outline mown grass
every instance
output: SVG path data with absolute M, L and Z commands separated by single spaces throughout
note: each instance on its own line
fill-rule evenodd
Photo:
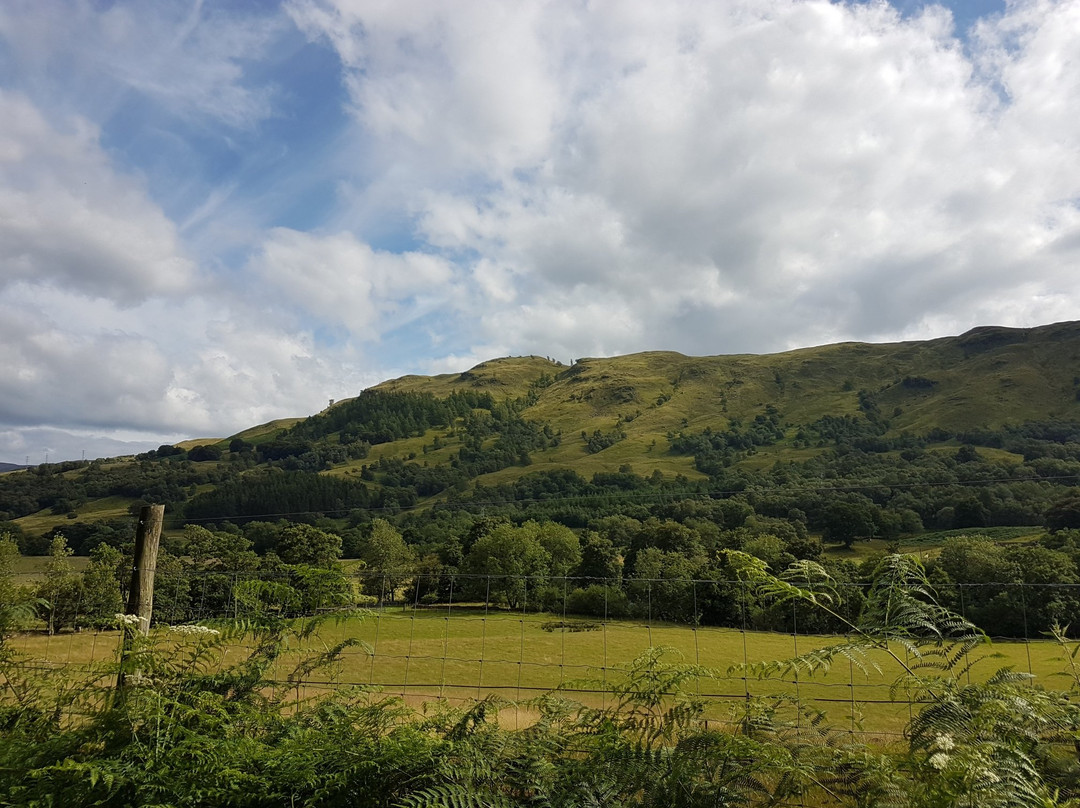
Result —
M 1033 542 L 1046 534 L 1046 528 L 1039 526 L 967 528 L 925 532 L 921 534 L 905 536 L 894 542 L 881 539 L 876 539 L 854 542 L 850 547 L 840 544 L 825 545 L 824 556 L 837 560 L 847 560 L 859 563 L 869 558 L 892 552 L 918 556 L 924 561 L 937 556 L 945 542 L 950 538 L 962 536 L 978 536 L 985 537 L 999 544 L 1020 544 Z
M 512 399 L 525 396 L 534 382 L 544 375 L 554 378 L 558 374 L 566 370 L 567 366 L 544 357 L 532 356 L 498 358 L 483 362 L 462 373 L 451 373 L 432 376 L 409 375 L 384 382 L 375 387 L 380 390 L 404 392 L 428 392 L 438 397 L 446 397 L 456 390 L 468 389 L 490 393 L 498 400 L 506 398 Z
M 17 586 L 31 584 L 41 580 L 44 576 L 49 557 L 45 556 L 19 556 L 13 559 L 11 570 L 14 582 Z M 90 560 L 88 556 L 70 556 L 68 560 L 74 572 L 81 573 L 86 567 Z
M 251 444 L 256 445 L 274 439 L 284 430 L 289 428 L 305 418 L 296 417 L 279 419 L 249 428 L 233 436 L 240 438 Z M 220 444 L 226 447 L 230 439 L 220 439 Z
M 998 543 L 1016 543 L 1034 540 L 1046 533 L 1046 528 L 1039 526 L 1003 526 L 1001 527 L 967 528 L 926 532 L 910 539 L 908 543 L 912 546 L 941 545 L 949 538 L 967 535 L 977 535 L 984 536 Z

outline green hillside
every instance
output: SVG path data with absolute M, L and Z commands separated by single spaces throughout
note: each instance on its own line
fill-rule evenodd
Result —
M 689 357 L 673 352 L 650 352 L 604 359 L 582 358 L 570 368 L 536 357 L 491 360 L 463 373 L 431 377 L 409 376 L 379 384 L 376 390 L 426 392 L 440 397 L 461 389 L 483 390 L 507 398 L 526 396 L 532 383 L 545 374 L 554 378 L 552 384 L 539 390 L 539 399 L 526 410 L 532 416 L 568 431 L 608 426 L 621 417 L 636 421 L 626 429 L 630 436 L 661 435 L 674 428 L 722 428 L 728 419 L 752 417 L 770 403 L 779 408 L 791 424 L 806 424 L 822 416 L 859 412 L 858 390 L 869 390 L 889 413 L 892 430 L 995 428 L 1014 421 L 1074 418 L 1080 411 L 1077 395 L 1080 372 L 1080 323 L 1064 323 L 1032 329 L 976 328 L 959 337 L 889 344 L 844 343 L 775 354 Z
M 1031 421 L 1080 419 L 1080 323 L 1064 323 L 1032 329 L 978 328 L 959 336 L 928 341 L 882 344 L 844 343 L 768 355 L 690 357 L 672 352 L 650 352 L 611 358 L 584 358 L 568 368 L 539 357 L 497 359 L 485 362 L 463 373 L 431 377 L 409 376 L 379 384 L 374 390 L 421 392 L 440 397 L 462 390 L 484 391 L 507 399 L 525 398 L 534 390 L 536 399 L 521 411 L 526 419 L 548 423 L 563 435 L 561 446 L 534 458 L 534 463 L 573 468 L 587 474 L 630 463 L 639 474 L 658 470 L 694 474 L 690 461 L 668 454 L 668 433 L 729 429 L 732 419 L 751 420 L 771 405 L 779 410 L 789 436 L 826 415 L 861 415 L 860 392 L 869 393 L 880 412 L 888 435 L 996 428 Z M 621 427 L 626 439 L 596 454 L 586 453 L 580 432 L 611 431 Z M 772 455 L 774 459 L 805 458 L 806 454 L 787 439 Z M 522 470 L 508 468 L 498 479 L 517 476 Z M 550 386 L 536 387 L 538 379 L 551 379 Z
M 217 521 L 404 513 L 442 503 L 465 508 L 469 502 L 518 503 L 519 512 L 541 516 L 529 502 L 617 496 L 649 502 L 677 496 L 812 487 L 824 479 L 889 486 L 890 494 L 843 494 L 882 511 L 916 513 L 926 529 L 965 527 L 940 513 L 969 506 L 971 478 L 1005 479 L 1005 489 L 981 495 L 986 525 L 1038 524 L 1080 472 L 1080 323 L 1070 322 L 1029 329 L 979 327 L 958 337 L 888 344 L 844 343 L 766 355 L 685 356 L 674 352 L 648 352 L 619 357 L 578 359 L 571 367 L 540 356 L 493 359 L 462 373 L 392 379 L 306 418 L 278 419 L 226 438 L 189 441 L 126 460 L 55 464 L 0 475 L 0 520 L 31 534 L 87 532 L 86 523 L 118 522 L 139 501 L 165 502 L 174 520 Z M 810 529 L 829 535 L 821 497 L 788 502 L 786 507 L 808 515 Z M 578 528 L 600 511 L 590 510 L 558 517 Z M 741 494 L 758 511 L 787 518 L 780 505 L 764 507 Z M 1020 478 L 1055 480 L 1038 488 L 1022 488 Z M 933 493 L 920 487 L 931 477 L 947 488 Z M 605 513 L 626 511 L 610 503 Z

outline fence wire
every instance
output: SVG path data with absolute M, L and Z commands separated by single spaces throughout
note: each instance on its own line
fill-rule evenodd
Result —
M 801 605 L 785 605 L 791 615 L 761 605 L 742 582 L 663 578 L 607 579 L 353 571 L 345 573 L 345 587 L 322 593 L 316 580 L 299 599 L 296 594 L 300 582 L 288 575 L 218 568 L 159 577 L 155 589 L 155 633 L 174 625 L 240 619 L 252 608 L 244 593 L 258 586 L 261 607 L 287 619 L 316 614 L 336 615 L 279 661 L 268 682 L 302 698 L 346 686 L 372 688 L 418 706 L 430 700 L 464 704 L 496 695 L 514 702 L 513 721 L 529 721 L 529 699 L 555 691 L 589 706 L 608 707 L 635 659 L 652 648 L 666 648 L 664 661 L 699 665 L 705 673 L 691 687 L 706 705 L 703 720 L 718 726 L 737 725 L 756 698 L 788 704 L 796 731 L 808 720 L 807 709 L 825 714 L 832 729 L 874 744 L 898 744 L 921 703 L 906 690 L 891 687 L 903 671 L 886 653 L 869 653 L 865 670 L 848 660 L 814 676 L 794 670 L 762 676 L 754 666 L 795 657 L 845 638 L 825 631 Z M 1007 666 L 1050 688 L 1066 688 L 1064 649 L 1043 634 L 1047 619 L 1068 620 L 1080 601 L 1080 585 L 1048 586 L 1002 582 L 940 587 L 939 599 L 965 617 L 999 631 L 993 646 L 971 652 L 959 675 L 976 682 Z M 69 603 L 57 604 L 59 629 L 49 634 L 46 622 L 32 623 L 8 640 L 29 676 L 95 675 L 118 659 L 121 637 L 111 614 L 104 614 L 86 591 L 77 590 Z M 340 644 L 344 647 L 335 664 L 295 676 L 298 660 Z M 14 583 L 32 589 L 42 576 L 18 575 Z M 239 646 L 225 649 L 226 664 L 247 652 Z M 72 716 L 94 705 L 72 703 Z M 848 585 L 855 600 L 863 594 L 860 586 Z M 114 683 L 101 679 L 103 692 Z

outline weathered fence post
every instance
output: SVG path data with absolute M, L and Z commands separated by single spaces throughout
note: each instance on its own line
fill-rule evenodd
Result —
M 164 505 L 149 505 L 141 508 L 137 526 L 134 556 L 126 615 L 138 615 L 139 621 L 136 629 L 145 637 L 148 633 L 152 615 L 154 580 L 164 513 Z M 123 702 L 126 683 L 125 664 L 133 644 L 133 632 L 122 626 L 123 637 L 120 653 L 120 668 L 117 678 L 117 703 Z
M 164 505 L 149 505 L 141 508 L 138 522 L 133 567 L 126 614 L 135 614 L 140 618 L 139 629 L 145 637 L 148 633 L 152 614 L 154 579 L 164 513 Z

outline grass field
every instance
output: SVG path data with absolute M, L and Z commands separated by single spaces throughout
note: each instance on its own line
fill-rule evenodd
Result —
M 12 568 L 13 580 L 16 586 L 33 585 L 44 578 L 49 558 L 48 556 L 19 556 L 13 560 Z M 73 572 L 80 573 L 84 571 L 90 560 L 89 556 L 69 556 L 69 560 Z
M 333 685 L 369 685 L 418 706 L 431 700 L 468 701 L 494 694 L 519 702 L 562 687 L 570 698 L 599 707 L 610 700 L 610 688 L 633 659 L 651 647 L 672 648 L 670 660 L 709 667 L 716 675 L 701 679 L 694 687 L 708 700 L 708 717 L 719 722 L 730 721 L 743 709 L 747 696 L 791 695 L 809 707 L 823 711 L 837 728 L 858 733 L 873 743 L 895 743 L 917 705 L 910 705 L 903 693 L 890 698 L 890 686 L 902 669 L 882 652 L 874 658 L 882 670 L 864 673 L 845 661 L 822 676 L 761 680 L 730 669 L 741 664 L 785 659 L 835 641 L 836 637 L 768 633 L 629 621 L 598 622 L 576 632 L 552 626 L 562 619 L 552 614 L 516 614 L 464 607 L 421 609 L 380 609 L 322 627 L 319 636 L 281 661 L 274 676 L 283 682 L 304 652 L 317 652 L 344 640 L 359 639 L 364 645 L 350 648 L 333 670 L 310 674 L 296 695 L 311 695 Z M 55 635 L 25 634 L 14 639 L 11 645 L 34 659 L 79 668 L 90 662 L 104 663 L 115 659 L 118 632 L 84 632 Z M 975 665 L 968 677 L 978 680 L 1003 667 L 1034 674 L 1037 682 L 1051 688 L 1065 686 L 1067 681 L 1056 676 L 1064 667 L 1059 646 L 1041 640 L 1028 643 L 1003 642 L 979 650 L 976 655 L 988 657 Z M 245 652 L 235 646 L 226 650 L 226 662 Z M 582 629 L 587 620 L 567 620 Z

